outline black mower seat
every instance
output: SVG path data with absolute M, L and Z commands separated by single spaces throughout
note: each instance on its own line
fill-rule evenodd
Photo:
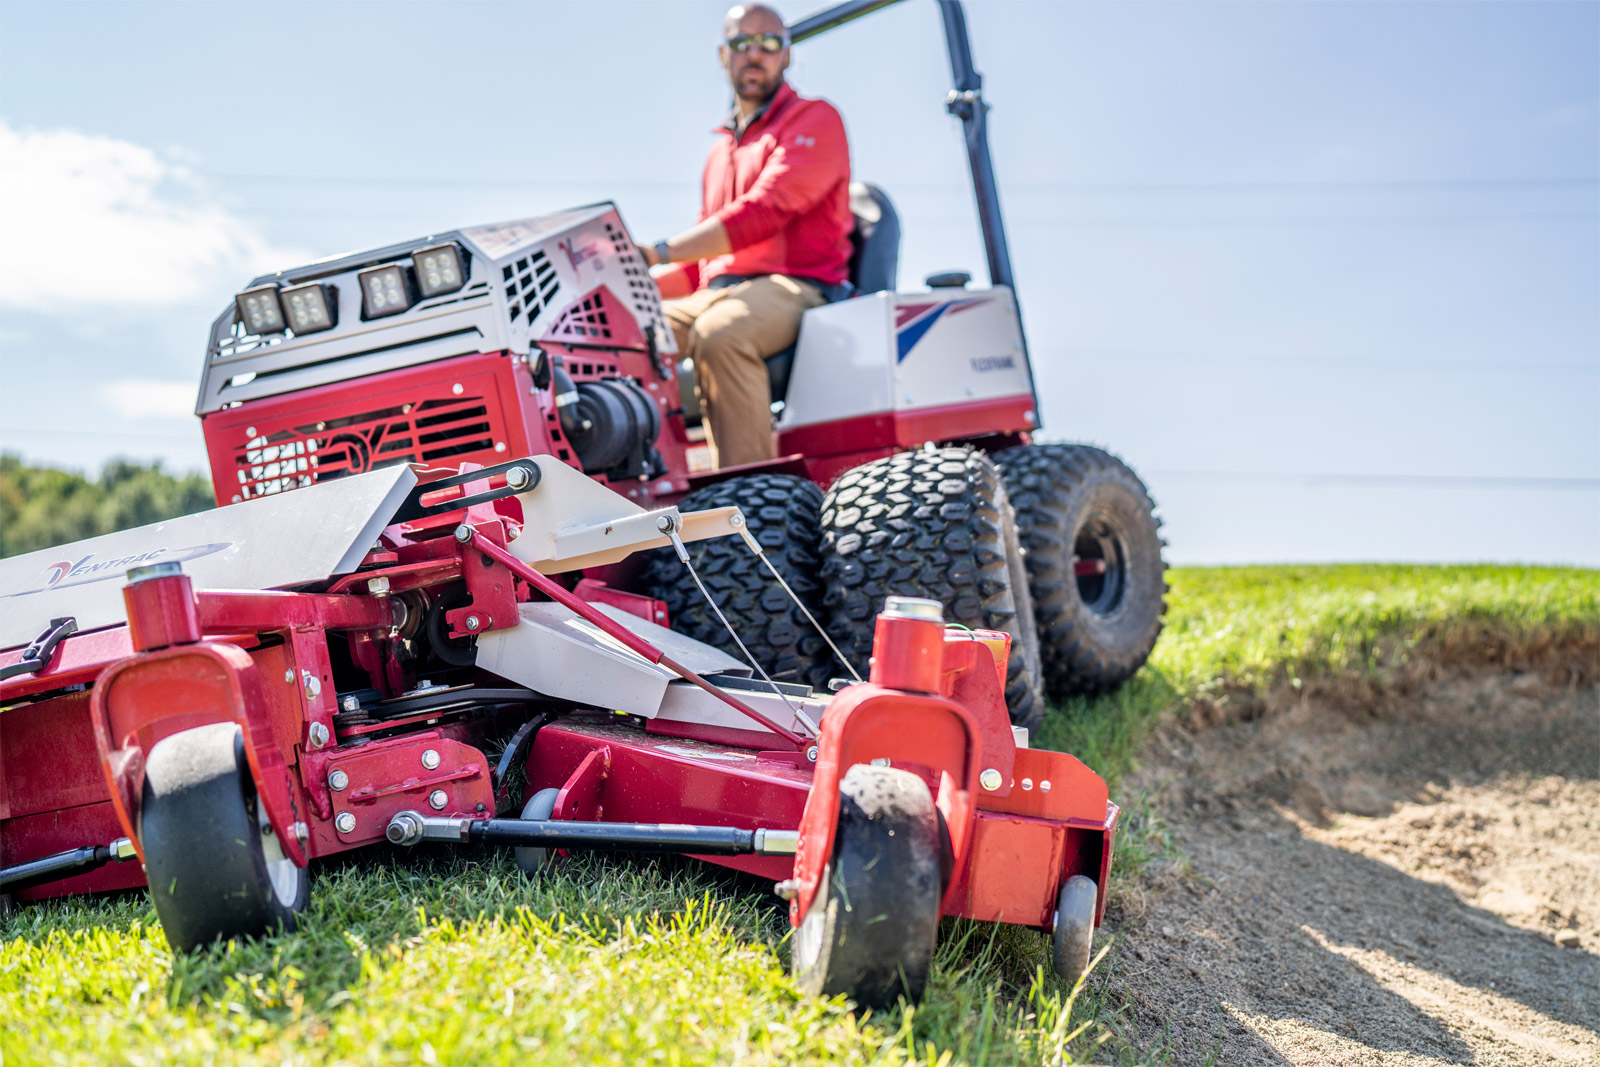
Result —
M 851 234 L 852 253 L 849 263 L 849 280 L 857 295 L 892 290 L 896 287 L 900 233 L 898 217 L 886 194 L 877 186 L 861 182 L 852 182 L 849 187 L 850 205 L 856 226 Z M 786 397 L 793 368 L 796 346 L 792 345 L 766 359 L 772 402 L 781 403 Z

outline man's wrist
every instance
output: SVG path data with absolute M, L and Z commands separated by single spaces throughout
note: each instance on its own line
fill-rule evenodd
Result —
M 668 240 L 663 240 L 656 242 L 653 248 L 658 264 L 664 265 L 672 262 Z

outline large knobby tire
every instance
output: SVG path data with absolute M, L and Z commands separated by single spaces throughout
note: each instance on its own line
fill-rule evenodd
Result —
M 1039 649 L 1029 591 L 1005 485 L 992 461 L 981 453 L 960 447 L 901 453 L 848 470 L 832 485 L 823 502 L 822 578 L 826 626 L 848 655 L 863 665 L 870 657 L 876 616 L 888 596 L 924 597 L 944 603 L 946 620 L 970 627 L 1007 631 L 1013 638 L 1005 695 L 1013 724 L 1034 728 L 1042 717 Z
M 220 940 L 257 936 L 277 929 L 292 930 L 310 895 L 308 873 L 285 856 L 257 800 L 239 727 L 231 722 L 192 728 L 159 741 L 148 757 L 139 826 L 150 893 L 170 946 L 177 952 L 190 951 Z
M 856 764 L 840 783 L 840 805 L 834 850 L 818 892 L 791 940 L 791 969 L 802 990 L 818 995 L 846 994 L 863 1008 L 890 1008 L 902 997 L 918 1003 L 926 986 L 936 942 L 942 892 L 940 836 L 935 805 L 923 780 L 908 771 Z
M 773 678 L 822 688 L 831 676 L 845 673 L 805 615 L 740 538 L 729 535 L 687 544 L 696 571 L 751 653 Z M 749 529 L 798 598 L 815 617 L 819 614 L 818 549 L 822 491 L 808 479 L 780 474 L 755 474 L 730 479 L 691 493 L 677 505 L 682 512 L 738 505 L 744 513 Z M 695 585 L 693 579 L 671 548 L 650 552 L 644 582 L 646 593 L 666 602 L 672 629 L 742 659 L 740 652 Z
M 1153 502 L 1141 481 L 1121 460 L 1096 447 L 1070 444 L 1028 445 L 999 452 L 994 458 L 1007 482 L 1023 545 L 1040 639 L 1046 692 L 1054 699 L 1104 693 L 1122 684 L 1145 663 L 1159 635 L 1166 607 L 1163 548 Z M 1092 565 L 1104 561 L 1104 573 L 1076 574 L 1075 565 L 1080 560 Z

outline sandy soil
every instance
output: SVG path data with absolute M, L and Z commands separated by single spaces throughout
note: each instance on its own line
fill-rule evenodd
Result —
M 1550 685 L 1536 674 L 1475 673 L 1412 683 L 1408 692 L 1286 693 L 1250 710 L 1254 721 L 1195 724 L 1160 737 L 1137 784 L 1156 793 L 1189 868 L 1159 865 L 1117 920 L 1122 943 L 1115 978 L 1129 991 L 1141 1045 L 1169 1044 L 1175 1064 L 1257 1065 L 1600 1064 L 1600 688 Z

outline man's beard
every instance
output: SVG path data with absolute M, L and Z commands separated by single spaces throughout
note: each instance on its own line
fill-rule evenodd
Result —
M 761 104 L 771 99 L 783 81 L 781 72 L 768 81 L 765 80 L 747 85 L 743 79 L 744 71 L 740 71 L 734 86 L 736 96 L 745 101 Z M 765 74 L 758 68 L 753 68 L 760 74 Z

